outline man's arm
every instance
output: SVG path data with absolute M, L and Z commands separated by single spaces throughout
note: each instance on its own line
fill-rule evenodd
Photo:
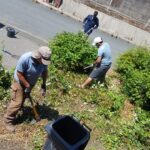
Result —
M 99 55 L 94 63 L 94 66 L 99 66 L 101 62 L 102 59 Z
M 95 29 L 98 28 L 99 24 L 99 19 L 97 18 L 95 22 L 95 24 L 93 28 Z
M 43 70 L 42 77 L 43 83 L 41 84 L 46 85 L 47 75 L 48 77 L 48 71 L 46 69 L 44 72 Z
M 83 20 L 83 24 L 86 24 L 86 22 L 89 18 L 90 15 L 89 15 Z
M 48 71 L 46 69 L 42 74 L 42 78 L 43 82 L 41 86 L 42 92 L 42 96 L 45 96 L 46 92 L 46 82 L 48 74 Z
M 18 71 L 17 70 L 17 75 L 20 81 L 23 85 L 25 88 L 29 88 L 30 86 L 30 85 L 26 79 L 25 78 L 22 72 Z

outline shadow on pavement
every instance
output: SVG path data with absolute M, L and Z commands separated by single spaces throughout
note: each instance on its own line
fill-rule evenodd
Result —
M 4 49 L 2 51 L 5 53 L 18 60 L 20 57 L 19 55 L 16 55 Z

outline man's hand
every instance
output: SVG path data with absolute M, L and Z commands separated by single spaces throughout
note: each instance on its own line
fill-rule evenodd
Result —
M 96 25 L 92 28 L 95 29 L 99 26 Z
M 42 84 L 41 87 L 42 96 L 45 96 L 46 94 L 46 84 Z
M 31 89 L 30 85 L 29 87 L 25 88 L 24 93 L 25 93 L 25 97 L 28 98 L 30 97 Z

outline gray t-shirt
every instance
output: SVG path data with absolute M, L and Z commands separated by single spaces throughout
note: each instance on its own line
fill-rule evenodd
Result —
M 98 52 L 98 56 L 102 58 L 101 63 L 101 65 L 110 65 L 112 62 L 111 54 L 111 50 L 109 44 L 108 43 L 104 43 L 99 47 Z
M 45 71 L 47 70 L 47 66 L 42 64 L 38 64 L 34 62 L 31 56 L 32 54 L 32 52 L 28 52 L 24 54 L 20 57 L 20 58 L 17 64 L 14 74 L 14 79 L 19 83 L 20 83 L 19 79 L 17 75 L 17 71 L 22 72 L 25 78 L 29 83 L 29 84 L 33 86 L 37 81 L 39 77 L 40 77 L 44 70 Z

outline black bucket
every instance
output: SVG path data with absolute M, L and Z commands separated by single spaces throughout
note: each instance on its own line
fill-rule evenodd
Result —
M 44 146 L 44 150 L 80 150 L 84 150 L 90 138 L 90 131 L 91 131 L 87 126 L 81 125 L 79 121 L 70 116 L 63 116 L 52 123 L 47 125 L 46 128 L 47 133 L 48 131 L 48 137 Z
M 15 37 L 16 33 L 15 29 L 11 27 L 6 27 L 7 32 L 7 36 L 10 37 Z

